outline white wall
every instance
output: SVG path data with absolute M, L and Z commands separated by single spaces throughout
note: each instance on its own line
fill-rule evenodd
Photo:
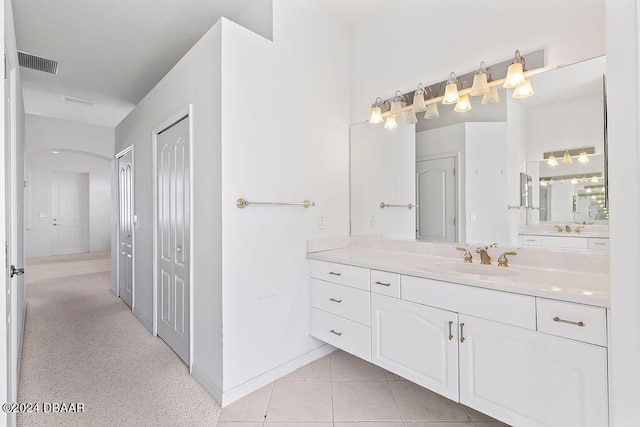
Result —
M 415 193 L 416 189 L 415 166 L 416 134 L 414 125 L 407 125 L 400 123 L 396 129 L 384 129 L 383 124 L 375 125 L 366 122 L 351 126 L 350 133 L 351 162 L 350 167 L 351 178 L 350 182 L 351 210 L 351 234 L 355 236 L 376 234 L 391 238 L 415 239 L 416 231 L 416 209 L 393 207 L 381 209 L 379 205 L 383 201 L 390 204 L 416 204 Z
M 342 237 L 348 235 L 349 83 L 349 33 L 347 27 L 308 0 L 273 0 L 274 29 L 272 43 L 238 26 L 227 25 L 223 37 L 223 155 L 222 164 L 223 258 L 224 388 L 227 392 L 323 345 L 308 334 L 308 286 L 306 252 L 306 241 L 323 237 Z M 239 197 L 260 201 L 301 201 L 307 198 L 317 203 L 314 208 L 269 208 L 254 206 L 239 211 L 234 202 Z M 325 216 L 325 230 L 318 230 L 318 216 Z M 262 376 L 253 386 L 270 379 Z
M 28 184 L 30 189 L 32 202 L 30 208 L 26 212 L 27 220 L 32 226 L 25 231 L 27 257 L 52 256 L 52 222 L 53 172 L 59 171 L 85 173 L 89 173 L 89 252 L 110 251 L 111 229 L 110 205 L 111 201 L 110 161 L 81 154 L 63 152 L 59 154 L 54 154 L 44 151 L 30 152 L 27 156 L 27 161 L 31 169 L 31 180 Z M 46 215 L 41 219 L 40 214 Z
M 377 96 L 388 98 L 399 88 L 403 93 L 415 89 L 418 83 L 431 84 L 447 79 L 451 71 L 461 74 L 475 70 L 483 59 L 488 65 L 512 58 L 515 48 L 524 54 L 544 47 L 548 65 L 556 66 L 602 55 L 605 51 L 604 28 L 604 0 L 522 1 L 505 2 L 501 0 L 469 1 L 454 5 L 449 2 L 426 2 L 422 0 L 405 0 L 389 3 L 389 7 L 352 30 L 351 49 L 351 122 L 356 123 L 368 118 L 370 106 Z M 441 35 L 442 40 L 433 41 Z
M 639 35 L 639 6 L 637 0 L 607 0 L 606 18 L 607 22 L 607 66 L 609 157 L 610 225 L 610 256 L 611 305 L 609 355 L 611 426 L 636 426 L 638 421 L 638 397 L 640 393 L 640 321 L 640 250 L 640 223 L 637 218 L 640 207 L 640 132 L 638 118 L 640 114 Z
M 195 378 L 220 399 L 222 387 L 222 323 L 221 304 L 222 283 L 221 224 L 221 55 L 223 27 L 236 25 L 222 18 L 196 44 L 116 128 L 116 152 L 134 145 L 134 213 L 138 218 L 138 224 L 135 228 L 135 270 L 134 285 L 135 301 L 134 314 L 148 329 L 152 328 L 153 247 L 153 179 L 152 132 L 161 124 L 188 105 L 192 105 L 192 119 L 191 150 L 193 182 L 191 188 L 192 210 L 192 252 L 191 291 L 193 324 L 192 329 L 192 371 Z

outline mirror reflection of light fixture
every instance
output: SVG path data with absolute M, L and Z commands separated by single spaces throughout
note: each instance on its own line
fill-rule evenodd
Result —
M 572 183 L 570 184 L 578 184 L 578 181 L 576 177 L 572 177 L 570 182 Z
M 583 183 L 586 183 L 587 181 L 586 176 L 583 175 L 583 176 L 580 181 Z
M 597 175 L 593 175 L 595 176 L 592 176 L 591 181 L 593 183 L 598 183 L 599 181 L 599 177 Z
M 567 150 L 564 155 L 562 161 L 563 164 L 573 164 L 573 160 L 568 150 Z
M 419 83 L 418 88 L 414 93 L 412 108 L 412 111 L 415 113 L 426 111 L 427 107 L 425 103 L 424 93 L 425 91 L 422 83 Z
M 541 178 L 539 185 L 540 183 L 540 186 L 544 187 L 548 186 L 548 182 L 546 180 L 542 179 Z
M 397 124 L 396 118 L 392 116 L 388 116 L 384 125 L 384 128 L 387 129 L 393 129 L 397 128 L 398 125 Z
M 417 119 L 416 114 L 412 109 L 410 109 L 405 112 L 404 120 L 403 123 L 406 124 L 413 124 L 417 123 Z
M 558 162 L 554 154 L 550 154 L 547 160 L 547 164 L 552 167 L 558 166 Z
M 524 81 L 524 82 L 517 86 L 513 92 L 512 97 L 518 99 L 526 98 L 535 95 L 531 84 L 531 80 L 528 76 Z
M 459 100 L 456 104 L 454 110 L 456 112 L 466 112 L 471 110 L 472 106 L 470 102 L 469 95 L 464 95 L 459 98 Z
M 518 49 L 515 52 L 513 63 L 508 67 L 507 74 L 503 87 L 506 88 L 514 88 L 516 87 L 525 81 L 524 72 L 524 67 L 525 61 Z
M 389 103 L 386 101 L 383 102 L 381 98 L 377 97 L 374 105 L 371 109 L 371 114 L 369 122 L 373 124 L 378 124 L 384 122 L 384 119 L 382 115 L 381 106 L 385 103 Z
M 471 90 L 469 94 L 471 96 L 483 96 L 489 92 L 488 81 L 487 68 L 486 63 L 482 60 L 479 70 L 475 73 Z
M 488 92 L 483 96 L 481 103 L 484 105 L 499 103 L 500 101 L 500 97 L 498 92 L 498 88 L 497 86 L 494 86 L 490 87 Z
M 589 161 L 590 161 L 585 149 L 583 147 L 583 149 L 579 154 L 578 159 L 577 159 L 579 163 L 584 164 L 589 163 Z
M 403 95 L 401 91 L 397 90 L 396 91 L 393 101 L 392 99 L 389 115 L 395 118 L 401 115 L 402 115 L 402 101 Z
M 448 105 L 452 104 L 456 104 L 460 99 L 458 91 L 458 80 L 454 72 L 451 72 L 450 77 L 446 84 L 445 93 L 442 102 L 442 104 Z
M 432 102 L 426 106 L 427 108 L 425 113 L 424 116 L 425 119 L 435 119 L 439 118 L 440 114 L 439 114 L 437 102 Z M 432 90 L 428 87 L 426 90 L 427 94 L 429 95 L 429 99 L 433 98 Z

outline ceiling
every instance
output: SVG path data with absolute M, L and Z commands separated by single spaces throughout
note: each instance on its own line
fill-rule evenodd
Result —
M 58 74 L 54 75 L 23 68 L 21 74 L 26 113 L 48 116 L 113 127 L 140 101 L 221 16 L 231 19 L 261 0 L 61 0 L 52 1 L 31 0 L 19 0 L 13 2 L 17 44 L 19 50 L 59 61 Z M 63 101 L 62 95 L 91 99 L 95 102 L 92 107 Z
M 381 12 L 388 7 L 397 7 L 398 1 L 392 2 L 388 0 L 311 0 L 315 3 L 333 15 L 347 24 L 352 28 L 357 26 L 369 17 Z

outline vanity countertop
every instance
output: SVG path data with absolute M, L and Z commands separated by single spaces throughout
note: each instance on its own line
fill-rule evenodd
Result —
M 546 231 L 525 230 L 518 233 L 521 235 L 535 235 L 544 236 L 565 237 L 588 238 L 609 238 L 608 232 L 573 232 L 575 231 L 570 232 Z
M 477 270 L 486 269 L 490 272 L 495 272 L 489 269 L 507 270 L 514 275 L 506 276 L 483 275 L 456 271 L 457 268 L 465 269 L 461 254 L 456 258 L 362 247 L 348 247 L 346 248 L 309 253 L 306 258 L 317 260 L 345 264 L 449 282 L 533 296 L 605 307 L 610 307 L 610 288 L 609 275 L 596 273 L 516 265 L 517 261 L 505 269 L 498 267 L 495 263 L 490 266 L 483 266 L 475 260 L 473 264 L 466 264 Z M 457 267 L 457 262 L 464 267 Z

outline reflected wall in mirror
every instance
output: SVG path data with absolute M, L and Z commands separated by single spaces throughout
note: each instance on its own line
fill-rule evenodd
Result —
M 606 222 L 607 213 L 598 200 L 605 185 L 603 76 L 606 68 L 606 57 L 601 57 L 534 75 L 532 79 L 535 96 L 525 99 L 512 99 L 510 90 L 500 89 L 501 103 L 481 106 L 478 98 L 471 98 L 474 109 L 467 113 L 455 113 L 452 106 L 439 105 L 440 119 L 428 120 L 421 117 L 416 125 L 401 124 L 393 131 L 366 122 L 351 127 L 351 235 L 377 234 L 387 237 L 480 244 L 495 243 L 508 246 L 518 246 L 520 233 L 528 227 L 552 227 L 557 222 Z M 545 168 L 544 152 L 559 152 L 590 147 L 595 151 L 587 163 L 579 163 L 574 155 L 572 168 L 564 170 L 559 166 L 551 172 Z M 520 176 L 524 173 L 530 177 L 529 197 L 522 197 Z M 379 208 L 382 201 L 406 207 Z M 600 175 L 598 183 L 590 182 L 596 174 Z M 416 204 L 416 209 L 407 209 L 409 203 Z

